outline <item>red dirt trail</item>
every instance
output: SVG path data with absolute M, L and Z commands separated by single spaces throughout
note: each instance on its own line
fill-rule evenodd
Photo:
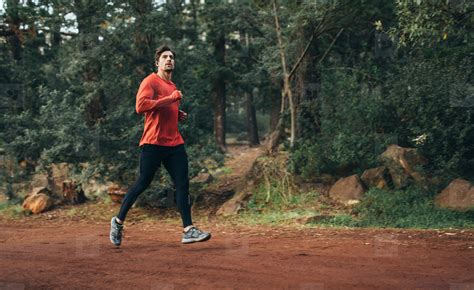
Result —
M 326 229 L 316 228 L 294 229 L 262 227 L 226 226 L 216 223 L 208 223 L 202 228 L 213 232 L 213 237 L 209 242 L 181 245 L 179 227 L 165 222 L 146 221 L 128 225 L 122 246 L 118 249 L 110 243 L 108 236 L 109 224 L 103 221 L 38 221 L 20 222 L 0 220 L 0 289 L 246 289 L 463 289 L 474 289 L 474 230 L 435 231 L 352 229 Z

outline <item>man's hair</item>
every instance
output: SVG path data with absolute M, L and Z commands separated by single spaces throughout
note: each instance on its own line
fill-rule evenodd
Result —
M 173 58 L 176 59 L 176 54 L 169 46 L 165 45 L 162 45 L 156 49 L 155 54 L 155 64 L 157 63 L 160 57 L 163 52 L 169 51 L 173 54 Z

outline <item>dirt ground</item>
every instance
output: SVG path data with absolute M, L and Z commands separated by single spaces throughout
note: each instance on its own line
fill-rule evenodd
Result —
M 206 242 L 184 245 L 180 244 L 179 223 L 145 220 L 131 223 L 127 226 L 122 246 L 118 248 L 111 244 L 108 237 L 109 225 L 107 221 L 48 219 L 44 217 L 20 221 L 0 220 L 0 289 L 229 289 L 465 289 L 474 289 L 474 230 L 427 231 L 374 229 L 350 229 L 296 228 L 233 226 L 215 221 L 203 223 L 202 228 L 212 232 L 213 238 Z
M 118 204 L 89 202 L 78 206 L 64 206 L 41 214 L 12 219 L 0 216 L 0 289 L 154 289 L 304 289 L 308 290 L 343 289 L 474 289 L 474 230 L 427 231 L 375 229 L 330 229 L 299 226 L 244 226 L 231 219 L 221 220 L 204 212 L 193 214 L 196 224 L 214 235 L 210 241 L 186 245 L 180 243 L 181 234 L 178 213 L 172 210 L 161 212 L 134 207 L 128 214 L 123 243 L 118 249 L 109 242 L 109 220 L 118 210 Z M 221 176 L 208 187 L 209 194 L 221 195 L 232 190 L 250 168 L 261 149 L 233 146 L 225 163 L 229 173 Z

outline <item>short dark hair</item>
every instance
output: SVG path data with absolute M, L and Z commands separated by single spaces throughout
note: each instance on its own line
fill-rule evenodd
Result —
M 173 58 L 176 59 L 176 54 L 169 46 L 165 45 L 162 45 L 156 49 L 155 54 L 155 64 L 157 63 L 160 57 L 163 52 L 169 51 L 173 54 Z

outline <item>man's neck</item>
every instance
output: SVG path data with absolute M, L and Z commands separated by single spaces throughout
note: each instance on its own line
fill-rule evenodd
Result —
M 169 81 L 171 81 L 172 72 L 171 71 L 169 72 L 163 70 L 159 70 L 157 73 L 158 76 L 163 79 Z

